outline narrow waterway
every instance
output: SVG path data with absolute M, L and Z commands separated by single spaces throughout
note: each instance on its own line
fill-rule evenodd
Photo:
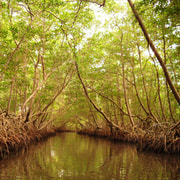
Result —
M 83 135 L 79 135 L 75 133 L 61 133 L 35 145 L 31 145 L 27 151 L 23 150 L 18 155 L 13 155 L 4 160 L 0 161 L 0 180 L 12 179 L 19 180 L 19 179 L 26 180 L 37 180 L 62 179 L 66 180 L 70 179 L 75 180 L 86 180 L 90 179 L 95 180 L 112 180 L 110 179 L 119 180 L 180 180 L 180 156 L 171 156 L 146 152 L 137 152 L 136 147 L 133 145 L 122 143 L 113 142 L 102 138 L 96 138 Z

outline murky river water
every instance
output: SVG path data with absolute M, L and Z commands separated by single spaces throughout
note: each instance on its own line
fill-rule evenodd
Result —
M 119 180 L 180 180 L 180 156 L 171 156 L 142 152 L 137 152 L 135 146 L 123 143 L 116 143 L 103 139 L 90 137 L 73 133 L 61 133 L 42 142 L 35 145 L 30 146 L 27 152 L 23 151 L 17 155 L 10 156 L 9 158 L 0 162 L 0 179 L 3 180 L 15 179 L 17 180 L 21 179 L 26 180 L 37 180 L 62 179 L 66 180 L 70 179 L 75 180 L 112 180 L 110 179 Z

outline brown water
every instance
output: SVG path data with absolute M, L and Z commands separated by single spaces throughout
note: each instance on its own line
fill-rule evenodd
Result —
M 8 179 L 21 180 L 38 180 L 61 179 L 66 180 L 70 179 L 75 180 L 86 180 L 90 179 L 95 180 L 157 180 L 180 180 L 180 156 L 170 156 L 144 152 L 137 152 L 136 147 L 132 145 L 123 143 L 117 143 L 100 138 L 95 138 L 73 133 L 61 133 L 54 137 L 52 137 L 36 145 L 31 145 L 27 152 L 23 151 L 16 155 L 11 156 L 7 159 L 0 162 L 0 180 L 10 180 Z

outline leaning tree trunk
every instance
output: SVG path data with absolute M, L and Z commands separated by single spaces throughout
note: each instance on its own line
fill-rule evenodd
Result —
M 141 52 L 139 47 L 138 45 L 138 50 L 140 65 L 140 70 L 142 78 L 143 85 L 146 97 L 147 105 L 150 115 L 156 123 L 159 123 L 158 119 L 156 117 L 153 113 L 151 109 L 150 102 L 147 91 L 146 82 L 145 84 L 145 79 L 142 66 L 141 56 Z
M 105 113 L 99 108 L 96 106 L 96 105 L 89 96 L 88 92 L 84 83 L 81 77 L 78 66 L 77 62 L 75 62 L 75 65 L 78 77 L 83 87 L 85 95 L 88 100 L 96 110 L 97 112 L 101 114 L 108 124 L 109 125 L 112 127 L 115 127 L 119 129 L 119 126 L 117 125 L 109 119 Z
M 179 105 L 180 105 L 180 96 L 177 90 L 172 81 L 165 64 L 162 59 L 159 53 L 155 47 L 153 43 L 153 42 L 149 36 L 149 35 L 144 24 L 143 23 L 141 18 L 137 12 L 134 6 L 134 5 L 131 0 L 128 0 L 128 2 L 138 22 L 141 28 L 148 43 L 154 53 L 160 64 L 162 68 L 166 79 L 170 87 L 175 98 Z

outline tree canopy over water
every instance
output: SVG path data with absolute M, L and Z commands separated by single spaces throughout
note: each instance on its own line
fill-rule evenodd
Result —
M 133 5 L 130 0 L 126 1 L 98 1 L 84 0 L 80 1 L 44 0 L 35 1 L 31 0 L 1 0 L 0 5 L 0 109 L 1 116 L 19 116 L 17 121 L 15 117 L 11 123 L 16 124 L 22 122 L 35 127 L 40 130 L 50 125 L 61 126 L 67 126 L 71 128 L 102 128 L 109 126 L 117 128 L 126 126 L 137 127 L 143 130 L 150 128 L 155 124 L 162 124 L 167 125 L 178 123 L 180 114 L 180 98 L 179 94 L 180 86 L 180 34 L 180 0 L 143 0 L 135 1 Z

